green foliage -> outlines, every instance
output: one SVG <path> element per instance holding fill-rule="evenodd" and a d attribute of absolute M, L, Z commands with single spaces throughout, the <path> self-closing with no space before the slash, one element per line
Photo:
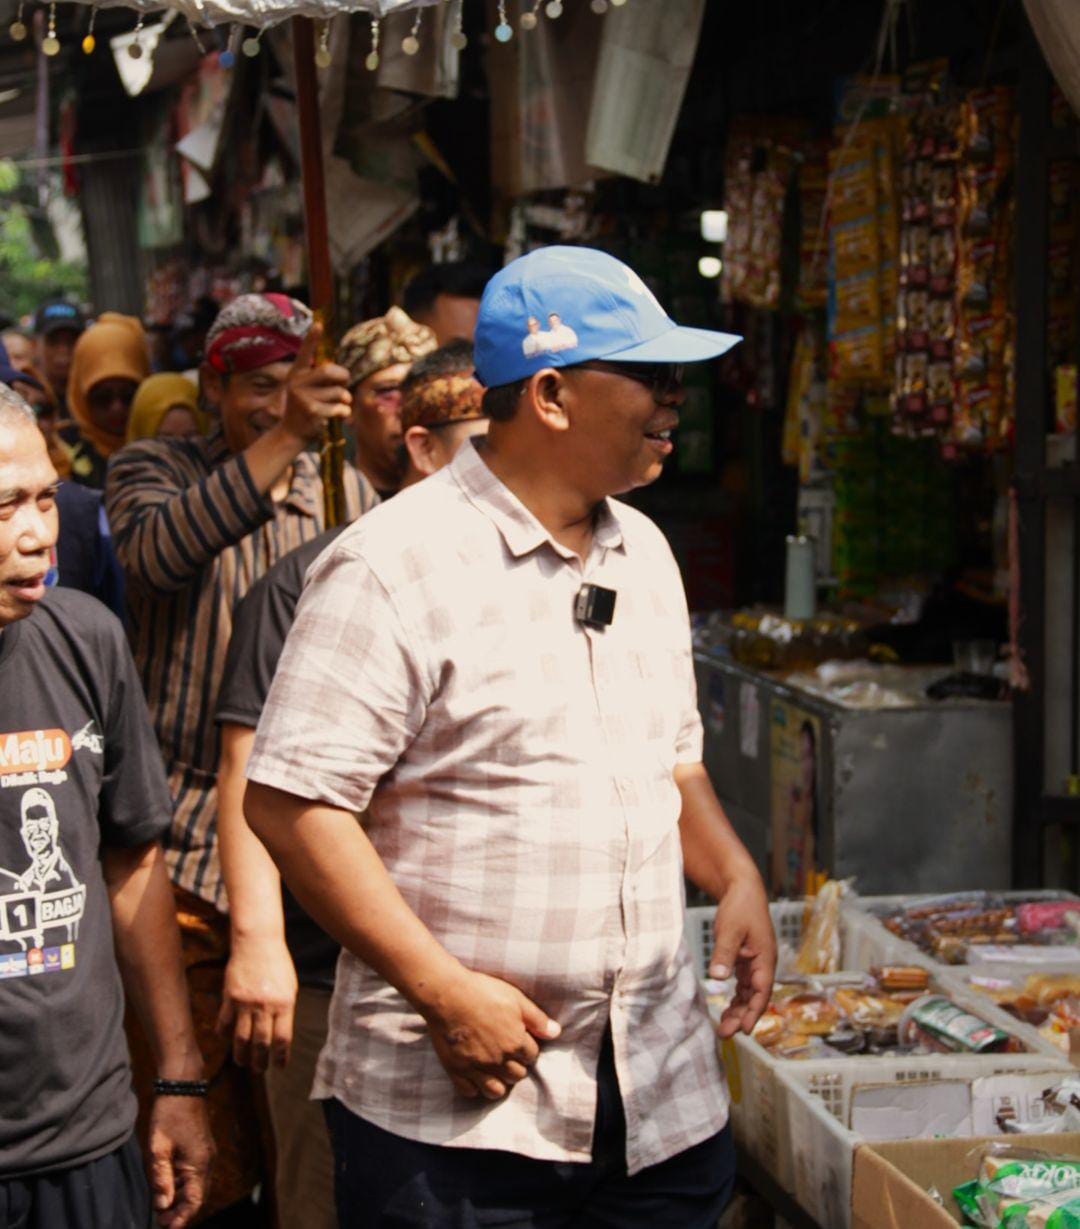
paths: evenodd
<path fill-rule="evenodd" d="M 17 166 L 10 160 L 0 158 L 0 303 L 3 313 L 17 319 L 33 312 L 44 297 L 63 295 L 76 299 L 85 299 L 87 292 L 87 272 L 85 267 L 54 258 L 46 249 L 40 233 L 45 220 L 35 202 L 32 185 L 24 183 Z"/>

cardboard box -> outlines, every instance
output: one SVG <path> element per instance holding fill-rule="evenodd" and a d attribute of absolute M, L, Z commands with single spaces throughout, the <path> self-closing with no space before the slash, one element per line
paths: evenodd
<path fill-rule="evenodd" d="M 954 1229 L 962 1221 L 950 1194 L 954 1188 L 976 1176 L 978 1163 L 976 1150 L 986 1144 L 1003 1142 L 1002 1136 L 960 1139 L 914 1140 L 860 1146 L 855 1153 L 851 1208 L 851 1229 Z M 1080 1134 L 1062 1134 L 1052 1136 L 1003 1137 L 1020 1145 L 1080 1159 Z M 927 1192 L 934 1187 L 946 1201 L 943 1208 Z"/>

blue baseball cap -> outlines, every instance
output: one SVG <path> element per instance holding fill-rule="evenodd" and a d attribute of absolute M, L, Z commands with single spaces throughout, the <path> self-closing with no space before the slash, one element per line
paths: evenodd
<path fill-rule="evenodd" d="M 597 358 L 612 362 L 681 364 L 717 358 L 743 339 L 738 335 L 676 325 L 641 278 L 628 266 L 607 253 L 586 247 L 551 246 L 538 249 L 511 262 L 490 280 L 482 296 L 473 343 L 477 377 L 488 388 L 522 381 L 544 367 L 565 367 Z"/>

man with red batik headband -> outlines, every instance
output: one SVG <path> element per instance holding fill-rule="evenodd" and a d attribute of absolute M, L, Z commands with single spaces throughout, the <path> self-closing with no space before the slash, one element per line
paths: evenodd
<path fill-rule="evenodd" d="M 280 294 L 249 294 L 229 302 L 209 330 L 200 378 L 204 399 L 218 418 L 209 436 L 144 440 L 123 448 L 110 465 L 105 498 L 118 556 L 125 572 L 133 649 L 167 770 L 175 810 L 164 847 L 176 894 L 198 1032 L 211 1080 L 211 1120 L 219 1146 L 219 1163 L 210 1202 L 220 1209 L 248 1196 L 261 1177 L 255 1115 L 245 1073 L 229 1061 L 230 1040 L 214 1036 L 228 947 L 227 905 L 218 859 L 216 779 L 220 746 L 213 716 L 235 609 L 247 591 L 280 557 L 323 531 L 323 498 L 317 458 L 311 452 L 329 418 L 349 416 L 349 372 L 334 364 L 315 364 L 321 329 L 305 305 Z M 351 466 L 345 474 L 346 520 L 354 520 L 377 501 L 371 485 Z M 137 1084 L 144 1058 L 139 1038 L 132 1038 Z"/>

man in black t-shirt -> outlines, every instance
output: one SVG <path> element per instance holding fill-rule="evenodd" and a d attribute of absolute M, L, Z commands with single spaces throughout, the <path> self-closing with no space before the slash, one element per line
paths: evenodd
<path fill-rule="evenodd" d="M 45 581 L 57 535 L 56 476 L 31 408 L 0 384 L 0 1021 L 0 1225 L 43 1229 L 147 1229 L 154 1206 L 161 1224 L 173 1229 L 189 1224 L 203 1201 L 212 1145 L 201 1100 L 203 1065 L 191 1025 L 171 894 L 158 839 L 170 822 L 171 806 L 157 746 L 121 623 L 97 601 L 75 590 L 47 588 Z M 134 1136 L 135 1106 L 122 1024 L 125 986 L 153 1041 L 160 1085 L 150 1124 L 150 1186 Z"/>
<path fill-rule="evenodd" d="M 308 917 L 285 887 L 277 894 L 278 872 L 268 853 L 243 821 L 244 772 L 257 725 L 311 564 L 341 531 L 330 530 L 284 556 L 250 591 L 236 611 L 216 714 L 222 736 L 218 825 L 222 869 L 229 897 L 232 950 L 226 973 L 220 1030 L 233 1033 L 235 1060 L 266 1072 L 268 1098 L 277 1151 L 278 1211 L 284 1224 L 301 1223 L 308 1229 L 335 1226 L 332 1161 L 321 1107 L 309 1100 L 316 1060 L 324 1042 L 339 945 Z M 402 387 L 406 487 L 447 464 L 467 438 L 487 428 L 481 405 L 482 390 L 473 377 L 472 346 L 457 340 L 416 360 Z"/>

